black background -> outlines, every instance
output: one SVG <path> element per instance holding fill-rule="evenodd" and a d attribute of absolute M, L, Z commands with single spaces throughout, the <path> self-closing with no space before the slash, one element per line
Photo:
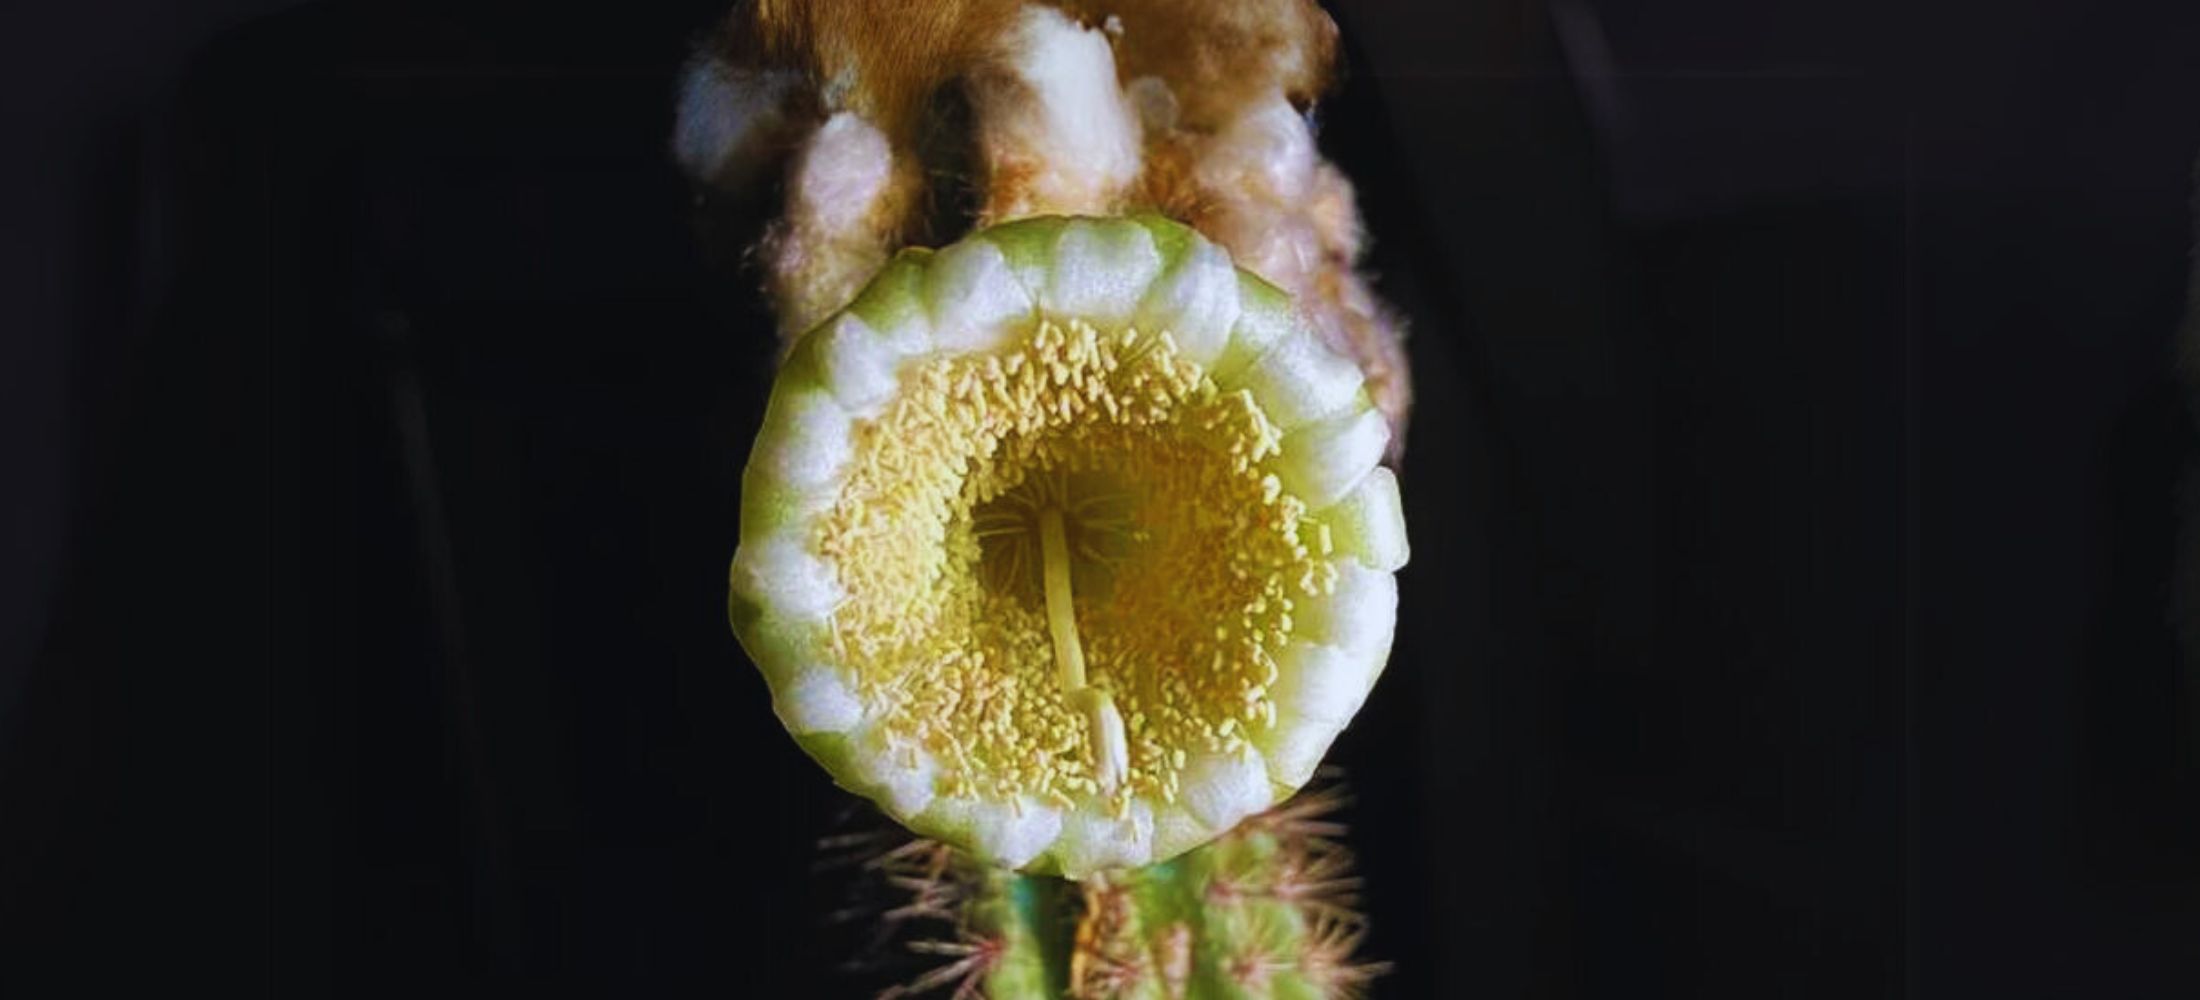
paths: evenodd
<path fill-rule="evenodd" d="M 2200 148 L 2200 23 L 2174 5 L 2013 2 L 1967 9 L 1699 0 L 1340 4 L 1350 70 L 1323 114 L 1324 146 L 1360 183 L 1383 290 L 1411 318 L 1419 402 L 1403 479 L 1414 547 L 1391 670 L 1335 755 L 1351 774 L 1375 956 L 1399 964 L 1377 993 L 1397 997 L 1873 996 L 2174 997 L 2200 992 L 2200 688 L 2169 627 L 2178 466 L 2200 452 L 2168 370 L 2191 248 L 2191 167 Z M 701 211 L 666 156 L 675 68 L 717 3 L 598 7 L 135 1 L 36 10 L 8 37 L 5 406 L 9 508 L 0 690 L 0 982 L 55 996 L 126 978 L 290 996 L 450 988 L 614 995 L 861 996 L 810 845 L 845 822 L 847 803 L 781 732 L 722 620 L 737 476 L 769 373 L 768 318 L 728 252 L 740 212 Z"/>

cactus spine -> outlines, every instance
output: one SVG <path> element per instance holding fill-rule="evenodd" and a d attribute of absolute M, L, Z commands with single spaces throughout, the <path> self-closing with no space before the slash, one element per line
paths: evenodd
<path fill-rule="evenodd" d="M 879 995 L 884 1000 L 936 993 L 962 1000 L 1208 1000 L 1344 1000 L 1358 996 L 1387 966 L 1355 958 L 1367 926 L 1355 908 L 1359 883 L 1331 813 L 1342 801 L 1334 785 L 1310 791 L 1171 861 L 1074 882 L 985 866 L 935 840 L 910 840 L 874 857 L 866 867 L 903 899 L 884 914 L 905 947 L 940 964 Z"/>

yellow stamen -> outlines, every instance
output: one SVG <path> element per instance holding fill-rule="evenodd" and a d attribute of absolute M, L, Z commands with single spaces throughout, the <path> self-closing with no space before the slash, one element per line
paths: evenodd
<path fill-rule="evenodd" d="M 1000 355 L 937 357 L 906 372 L 894 402 L 857 428 L 855 471 L 817 530 L 816 549 L 833 565 L 847 598 L 834 614 L 829 642 L 893 744 L 923 748 L 938 764 L 941 795 L 1032 796 L 1061 806 L 1105 795 L 1119 811 L 1134 795 L 1167 801 L 1191 755 L 1229 751 L 1273 723 L 1272 664 L 1288 638 L 1290 613 L 1335 577 L 1302 502 L 1283 492 L 1263 462 L 1278 435 L 1248 394 L 1221 391 L 1199 367 L 1178 357 L 1166 338 L 1050 320 Z"/>

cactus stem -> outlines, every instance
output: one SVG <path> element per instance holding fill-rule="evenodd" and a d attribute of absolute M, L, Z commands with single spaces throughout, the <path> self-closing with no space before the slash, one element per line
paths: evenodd
<path fill-rule="evenodd" d="M 900 1000 L 925 991 L 989 1000 L 1140 998 L 1147 1000 L 1195 1000 L 1232 996 L 1250 1000 L 1358 1000 L 1389 965 L 1354 958 L 1367 936 L 1367 920 L 1350 909 L 1358 884 L 1350 874 L 1351 854 L 1329 838 L 1309 835 L 1345 797 L 1325 788 L 1242 823 L 1209 844 L 1170 861 L 1097 875 L 1080 883 L 995 869 L 937 842 L 922 840 L 887 850 L 868 864 L 897 898 L 914 902 L 889 914 L 885 930 L 891 935 L 909 918 L 937 929 L 906 947 L 944 963 L 879 996 L 884 1000 Z"/>

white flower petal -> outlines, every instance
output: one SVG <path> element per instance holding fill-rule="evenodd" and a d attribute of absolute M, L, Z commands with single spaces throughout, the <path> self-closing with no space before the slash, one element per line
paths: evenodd
<path fill-rule="evenodd" d="M 814 666 L 799 671 L 774 691 L 774 710 L 790 732 L 798 735 L 822 732 L 846 732 L 862 720 L 863 706 L 855 694 L 834 669 L 824 666 Z"/>
<path fill-rule="evenodd" d="M 1285 488 L 1313 508 L 1325 507 L 1336 501 L 1377 466 L 1390 439 L 1389 424 L 1380 412 L 1371 407 L 1298 428 L 1285 436 L 1276 468 Z"/>
<path fill-rule="evenodd" d="M 1249 748 L 1238 754 L 1206 753 L 1189 760 L 1181 778 L 1180 799 L 1195 818 L 1210 829 L 1225 830 L 1272 804 L 1272 792 L 1265 763 L 1258 752 Z"/>
<path fill-rule="evenodd" d="M 935 254 L 926 272 L 926 297 L 929 301 L 935 347 L 952 352 L 985 351 L 1001 345 L 1023 325 L 1017 321 L 1029 318 L 1035 306 L 1029 293 L 1013 274 L 1000 249 L 984 239 L 968 239 Z"/>
<path fill-rule="evenodd" d="M 1210 367 L 1210 374 L 1220 383 L 1229 384 L 1280 341 L 1291 335 L 1312 336 L 1300 320 L 1293 302 L 1287 293 L 1254 275 L 1241 270 L 1237 274 L 1239 314 L 1221 356 Z"/>
<path fill-rule="evenodd" d="M 1204 367 L 1218 361 L 1227 346 L 1240 311 L 1238 273 L 1226 251 L 1193 232 L 1178 263 L 1151 288 L 1132 321 L 1143 331 L 1169 331 L 1182 357 Z"/>
<path fill-rule="evenodd" d="M 1280 711 L 1294 717 L 1343 725 L 1360 710 L 1382 659 L 1300 639 L 1289 644 L 1276 655 L 1278 674 L 1270 693 Z"/>
<path fill-rule="evenodd" d="M 782 386 L 772 395 L 750 459 L 750 470 L 800 492 L 822 492 L 837 484 L 853 450 L 853 416 L 822 386 Z"/>
<path fill-rule="evenodd" d="M 1007 802 L 970 798 L 937 798 L 925 811 L 919 825 L 936 829 L 957 843 L 967 844 L 974 853 L 989 862 L 1011 868 L 1023 868 L 1055 842 L 1065 827 L 1061 812 L 1030 797 L 1023 797 L 1013 806 Z"/>
<path fill-rule="evenodd" d="M 1372 653 L 1379 657 L 1387 654 L 1395 625 L 1397 594 L 1395 578 L 1389 573 L 1368 569 L 1355 563 L 1339 564 L 1336 585 L 1332 593 L 1304 601 L 1294 614 L 1296 638 L 1328 644 L 1352 654 Z"/>
<path fill-rule="evenodd" d="M 928 352 L 933 348 L 932 324 L 924 296 L 928 270 L 934 252 L 921 248 L 909 248 L 897 253 L 856 297 L 846 311 L 875 331 L 884 345 L 899 357 L 908 358 Z"/>
<path fill-rule="evenodd" d="M 1157 862 L 1175 857 L 1209 842 L 1221 831 L 1202 823 L 1182 802 L 1158 805 L 1154 811 L 1154 829 L 1152 849 L 1153 860 Z M 1268 780 L 1264 770 L 1262 780 L 1265 786 Z"/>
<path fill-rule="evenodd" d="M 1124 817 L 1118 818 L 1110 813 L 1105 802 L 1093 798 L 1081 805 L 1064 819 L 1059 840 L 1054 849 L 1064 875 L 1073 879 L 1081 879 L 1103 870 L 1143 865 L 1151 862 L 1154 828 L 1154 818 L 1151 806 L 1141 799 L 1132 799 Z"/>
<path fill-rule="evenodd" d="M 1328 527 L 1335 550 L 1350 556 L 1369 569 L 1393 573 L 1408 563 L 1410 551 L 1397 480 L 1391 469 L 1377 466 L 1338 502 L 1317 515 L 1317 520 Z"/>
<path fill-rule="evenodd" d="M 837 400 L 854 418 L 873 416 L 898 389 L 897 368 L 903 357 L 878 332 L 853 313 L 842 313 L 811 335 L 818 339 L 814 349 L 821 376 Z"/>
<path fill-rule="evenodd" d="M 1233 382 L 1250 390 L 1269 421 L 1286 431 L 1341 413 L 1362 395 L 1363 377 L 1355 362 L 1333 351 L 1311 335 L 1284 336 Z"/>
<path fill-rule="evenodd" d="M 1309 781 L 1341 729 L 1341 724 L 1309 719 L 1279 722 L 1278 729 L 1257 741 L 1265 756 L 1270 778 L 1278 784 L 1293 790 L 1301 788 Z"/>
<path fill-rule="evenodd" d="M 1125 219 L 1079 219 L 1065 226 L 1057 243 L 1052 273 L 1043 305 L 1058 315 L 1079 317 L 1105 330 L 1127 324 L 1159 273 L 1163 263 L 1150 233 L 1142 226 Z"/>
<path fill-rule="evenodd" d="M 844 596 L 834 570 L 806 548 L 795 534 L 781 531 L 740 545 L 731 564 L 730 583 L 736 593 L 754 602 L 766 615 L 795 622 L 820 620 L 831 613 Z"/>
<path fill-rule="evenodd" d="M 890 814 L 905 822 L 925 812 L 935 798 L 935 783 L 940 768 L 933 755 L 913 742 L 892 740 L 885 727 L 875 725 L 852 735 L 853 750 L 852 767 L 854 782 L 862 787 L 854 790 L 875 800 Z"/>

